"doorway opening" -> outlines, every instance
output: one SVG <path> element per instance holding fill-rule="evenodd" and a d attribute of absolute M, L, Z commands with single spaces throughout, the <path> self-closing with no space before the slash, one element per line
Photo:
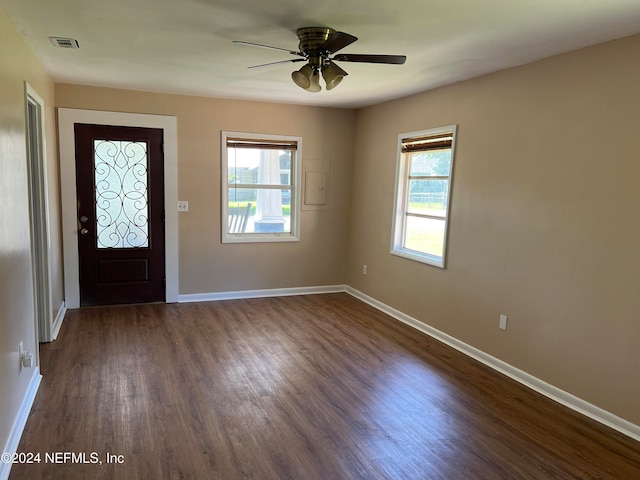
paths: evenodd
<path fill-rule="evenodd" d="M 25 86 L 26 96 L 26 127 L 27 149 L 27 164 L 29 184 L 29 208 L 31 232 L 31 247 L 33 276 L 34 308 L 36 327 L 39 342 L 48 342 L 54 340 L 55 333 L 52 327 L 52 308 L 50 274 L 49 245 L 49 230 L 47 196 L 47 175 L 44 134 L 44 101 L 26 82 Z"/>

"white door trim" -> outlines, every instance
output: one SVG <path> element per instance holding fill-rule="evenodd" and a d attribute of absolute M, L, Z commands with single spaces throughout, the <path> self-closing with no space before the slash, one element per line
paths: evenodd
<path fill-rule="evenodd" d="M 62 230 L 64 258 L 65 298 L 66 307 L 71 309 L 80 307 L 79 266 L 77 239 L 78 235 L 75 159 L 75 143 L 74 124 L 78 123 L 155 128 L 163 129 L 164 133 L 165 235 L 166 303 L 178 302 L 178 238 L 177 189 L 177 118 L 173 116 L 139 114 L 58 108 L 61 191 L 62 215 Z"/>
<path fill-rule="evenodd" d="M 52 330 L 52 299 L 50 274 L 51 270 L 49 253 L 50 245 L 47 168 L 45 138 L 44 99 L 25 81 L 25 117 L 27 122 L 26 131 L 29 184 L 30 222 L 31 228 L 31 245 L 34 287 L 34 305 L 37 337 L 39 342 L 48 342 L 53 340 L 55 336 Z M 35 108 L 35 117 L 31 123 L 29 109 L 30 105 Z M 38 351 L 36 350 L 36 364 L 39 364 Z"/>

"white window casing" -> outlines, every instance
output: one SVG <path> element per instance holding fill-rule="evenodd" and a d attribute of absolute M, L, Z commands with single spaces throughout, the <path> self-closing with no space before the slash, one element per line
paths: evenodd
<path fill-rule="evenodd" d="M 445 269 L 446 250 L 452 186 L 452 177 L 455 154 L 456 124 L 431 129 L 399 134 L 398 139 L 396 176 L 391 247 L 392 254 Z"/>
<path fill-rule="evenodd" d="M 278 135 L 223 131 L 221 135 L 221 221 L 222 243 L 283 242 L 300 241 L 300 236 L 302 137 Z"/>

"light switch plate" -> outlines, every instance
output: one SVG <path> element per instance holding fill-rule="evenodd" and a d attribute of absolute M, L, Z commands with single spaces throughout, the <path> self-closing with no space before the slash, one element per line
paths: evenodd
<path fill-rule="evenodd" d="M 507 328 L 507 324 L 508 318 L 506 315 L 502 315 L 501 313 L 499 321 L 499 328 L 502 330 L 506 330 Z"/>

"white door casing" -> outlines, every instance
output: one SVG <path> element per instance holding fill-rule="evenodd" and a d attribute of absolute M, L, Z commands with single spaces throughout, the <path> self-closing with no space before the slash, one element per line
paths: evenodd
<path fill-rule="evenodd" d="M 61 187 L 63 249 L 64 253 L 65 302 L 67 308 L 80 308 L 79 279 L 79 263 L 77 245 L 78 228 L 77 223 L 77 213 L 74 124 L 79 123 L 154 128 L 162 129 L 164 133 L 164 185 L 165 191 L 166 303 L 178 302 L 178 238 L 177 189 L 177 118 L 173 116 L 138 114 L 59 108 L 58 113 Z"/>
<path fill-rule="evenodd" d="M 25 81 L 25 101 L 27 125 L 27 152 L 29 181 L 31 240 L 34 288 L 34 304 L 37 336 L 39 342 L 48 342 L 55 339 L 56 332 L 52 320 L 53 316 L 51 292 L 51 281 L 50 274 L 51 270 L 49 253 L 50 243 L 50 238 L 48 208 L 48 189 L 46 155 L 44 114 L 45 105 L 43 100 L 29 84 Z M 39 364 L 38 352 L 36 348 L 36 364 Z"/>

